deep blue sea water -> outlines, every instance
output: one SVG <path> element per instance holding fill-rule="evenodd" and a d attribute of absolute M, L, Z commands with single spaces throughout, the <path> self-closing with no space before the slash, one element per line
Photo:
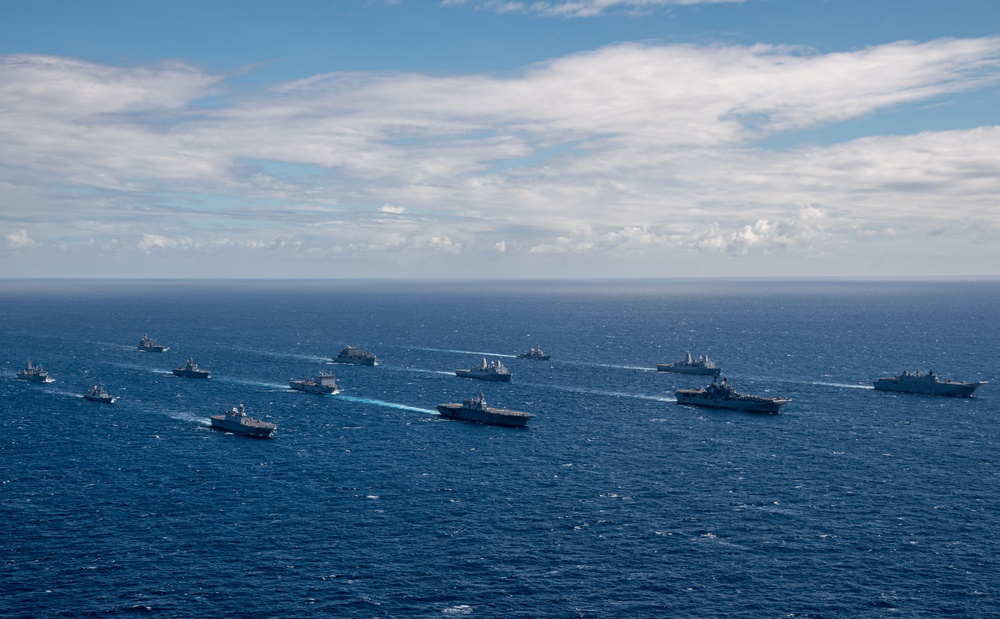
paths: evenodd
<path fill-rule="evenodd" d="M 167 617 L 987 617 L 1000 615 L 1000 282 L 832 282 L 423 283 L 334 281 L 6 281 L 0 281 L 0 617 L 109 617 L 139 614 Z M 705 379 L 653 372 L 654 364 L 675 361 L 688 351 L 713 357 L 740 391 L 793 397 L 782 414 L 771 416 L 687 408 L 673 402 L 673 389 L 704 385 Z M 906 369 L 933 370 L 947 378 L 991 381 L 969 400 L 874 392 L 871 381 Z M 470 397 L 481 388 L 495 405 L 536 413 L 526 429 L 498 428 L 439 419 L 434 405 Z M 211 430 L 207 419 L 240 402 L 279 426 L 272 440 L 249 439 Z M 455 378 L 453 368 L 473 366 L 484 354 L 503 359 L 515 376 L 508 385 Z M 323 369 L 336 373 L 343 394 L 324 397 L 291 392 L 286 383 Z M 376 368 L 329 366 L 328 359 L 349 342 L 379 354 Z M 13 377 L 27 358 L 43 364 L 59 382 L 29 385 Z M 80 393 L 100 379 L 121 401 L 111 406 L 85 402 Z M 170 375 L 190 355 L 214 376 L 203 382 Z M 164 354 L 138 352 L 135 345 L 144 333 L 172 347 Z M 549 363 L 507 358 L 536 344 L 553 356 Z"/>

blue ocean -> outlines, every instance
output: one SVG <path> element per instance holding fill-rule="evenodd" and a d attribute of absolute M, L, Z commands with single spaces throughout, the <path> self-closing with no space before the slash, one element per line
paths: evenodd
<path fill-rule="evenodd" d="M 1000 282 L 832 281 L 435 282 L 333 281 L 80 281 L 0 280 L 0 582 L 0 616 L 9 617 L 570 617 L 994 617 L 1000 610 Z M 710 355 L 738 391 L 793 399 L 777 416 L 692 408 L 675 403 L 674 390 L 706 385 L 708 378 L 655 372 L 656 364 L 678 361 L 687 352 Z M 933 370 L 946 379 L 990 381 L 970 399 L 875 392 L 871 381 L 906 370 Z M 482 390 L 491 405 L 535 414 L 526 428 L 503 428 L 442 419 L 434 407 L 471 397 Z M 241 403 L 279 429 L 268 441 L 211 430 L 209 418 Z M 457 378 L 453 369 L 475 366 L 484 358 L 501 360 L 514 375 L 507 385 Z M 290 390 L 288 379 L 313 377 L 320 371 L 334 372 L 342 393 L 323 397 Z M 331 365 L 331 357 L 349 343 L 378 354 L 377 367 Z M 57 382 L 31 385 L 14 377 L 28 359 L 43 366 Z M 99 381 L 120 400 L 112 405 L 85 402 L 81 393 Z M 213 374 L 207 381 L 171 375 L 188 357 Z M 536 344 L 553 357 L 547 363 L 513 358 Z M 138 351 L 143 333 L 171 348 L 162 354 Z"/>

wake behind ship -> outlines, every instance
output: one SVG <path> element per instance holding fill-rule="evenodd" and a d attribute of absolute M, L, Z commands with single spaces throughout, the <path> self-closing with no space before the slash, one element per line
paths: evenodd
<path fill-rule="evenodd" d="M 440 404 L 436 407 L 442 417 L 491 425 L 514 427 L 522 427 L 535 415 L 528 413 L 488 407 L 484 396 L 481 391 L 476 398 L 464 400 L 463 404 L 453 403 Z"/>
<path fill-rule="evenodd" d="M 940 379 L 932 370 L 925 375 L 918 371 L 914 372 L 905 371 L 897 376 L 881 378 L 874 381 L 874 388 L 878 390 L 952 397 L 971 397 L 976 390 L 987 382 L 983 381 L 964 382 Z"/>
<path fill-rule="evenodd" d="M 792 400 L 788 398 L 776 398 L 738 393 L 724 378 L 721 384 L 714 380 L 711 384 L 704 388 L 692 389 L 680 389 L 674 392 L 678 404 L 745 411 L 760 413 L 778 413 L 780 408 Z"/>

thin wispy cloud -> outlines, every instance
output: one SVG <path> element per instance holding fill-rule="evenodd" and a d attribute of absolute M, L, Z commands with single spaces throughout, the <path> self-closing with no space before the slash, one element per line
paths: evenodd
<path fill-rule="evenodd" d="M 553 17 L 582 18 L 594 17 L 604 14 L 616 12 L 633 12 L 671 7 L 690 6 L 701 4 L 738 4 L 745 0 L 606 0 L 524 1 L 490 0 L 445 0 L 441 3 L 446 6 L 469 5 L 499 13 L 530 13 Z"/>

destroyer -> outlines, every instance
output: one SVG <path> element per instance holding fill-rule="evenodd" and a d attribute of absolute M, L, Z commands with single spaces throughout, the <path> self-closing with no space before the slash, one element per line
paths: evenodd
<path fill-rule="evenodd" d="M 874 388 L 878 390 L 955 397 L 971 397 L 976 390 L 987 382 L 984 381 L 970 382 L 963 382 L 941 379 L 931 370 L 925 375 L 918 371 L 914 372 L 904 370 L 901 375 L 877 379 L 874 383 Z"/>
<path fill-rule="evenodd" d="M 169 347 L 162 345 L 148 337 L 145 333 L 137 346 L 140 351 L 153 352 L 166 352 L 169 348 Z"/>
<path fill-rule="evenodd" d="M 209 370 L 200 368 L 193 362 L 193 358 L 189 357 L 186 363 L 186 365 L 172 370 L 173 374 L 177 376 L 192 378 L 201 378 L 205 379 L 210 378 L 211 374 Z"/>
<path fill-rule="evenodd" d="M 276 430 L 276 424 L 251 418 L 247 415 L 245 406 L 241 403 L 238 407 L 233 408 L 222 415 L 211 416 L 211 424 L 213 428 L 242 435 L 258 438 L 269 438 Z"/>
<path fill-rule="evenodd" d="M 545 354 L 539 346 L 532 346 L 529 351 L 523 352 L 516 355 L 517 358 L 522 359 L 545 361 L 550 360 L 550 355 Z"/>
<path fill-rule="evenodd" d="M 692 356 L 689 351 L 683 360 L 669 364 L 656 364 L 657 371 L 689 374 L 708 375 L 718 376 L 721 372 L 721 368 L 718 366 L 706 356 L 700 356 L 696 361 Z"/>
<path fill-rule="evenodd" d="M 358 365 L 374 366 L 377 365 L 377 359 L 375 354 L 367 351 L 361 350 L 359 347 L 348 345 L 335 357 L 331 360 L 335 363 L 340 363 Z"/>
<path fill-rule="evenodd" d="M 484 356 L 481 364 L 468 369 L 456 369 L 455 374 L 459 377 L 469 378 L 492 381 L 509 382 L 512 376 L 509 370 L 499 360 L 488 362 Z"/>
<path fill-rule="evenodd" d="M 482 392 L 476 398 L 464 400 L 463 404 L 453 403 L 439 404 L 437 408 L 442 417 L 485 424 L 515 427 L 522 427 L 534 416 L 533 414 L 502 409 L 488 407 Z"/>
<path fill-rule="evenodd" d="M 99 383 L 83 394 L 84 398 L 89 401 L 103 403 L 112 404 L 116 401 L 116 397 L 110 395 L 106 390 L 103 384 Z"/>
<path fill-rule="evenodd" d="M 55 379 L 48 374 L 48 372 L 43 369 L 41 365 L 34 366 L 29 359 L 25 365 L 24 369 L 20 370 L 17 374 L 18 379 L 30 382 L 41 383 L 48 383 L 55 382 Z"/>
<path fill-rule="evenodd" d="M 334 375 L 327 373 L 320 372 L 315 378 L 309 379 L 293 379 L 289 381 L 290 388 L 308 393 L 323 394 L 334 394 L 338 393 L 337 385 Z"/>
<path fill-rule="evenodd" d="M 681 404 L 714 408 L 720 408 L 762 413 L 778 413 L 781 406 L 790 402 L 791 398 L 775 398 L 737 393 L 724 378 L 720 384 L 715 380 L 705 388 L 691 389 L 680 389 L 675 392 L 677 403 Z"/>

